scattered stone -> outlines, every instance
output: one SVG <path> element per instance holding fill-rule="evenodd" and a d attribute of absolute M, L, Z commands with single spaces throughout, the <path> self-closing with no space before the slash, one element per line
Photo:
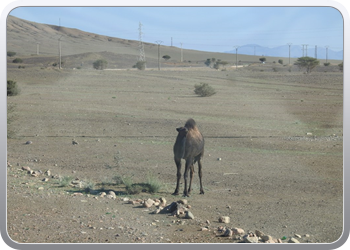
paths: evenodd
<path fill-rule="evenodd" d="M 269 235 L 264 235 L 262 236 L 261 237 L 261 238 L 264 242 L 273 241 L 273 238 Z"/>
<path fill-rule="evenodd" d="M 101 192 L 99 195 L 101 196 L 99 197 L 103 197 L 107 195 L 105 192 Z"/>
<path fill-rule="evenodd" d="M 259 237 L 261 237 L 265 235 L 262 231 L 258 230 L 255 230 L 255 234 Z"/>
<path fill-rule="evenodd" d="M 23 165 L 22 170 L 28 171 L 31 171 L 30 167 L 28 166 L 24 166 Z"/>
<path fill-rule="evenodd" d="M 309 234 L 305 234 L 305 237 L 309 238 L 311 236 Z"/>
<path fill-rule="evenodd" d="M 180 200 L 176 202 L 184 205 L 187 205 L 188 203 L 189 202 L 185 199 L 180 199 L 182 200 Z"/>
<path fill-rule="evenodd" d="M 151 199 L 149 199 L 147 200 L 143 203 L 144 208 L 145 207 L 150 208 L 154 203 L 155 202 Z"/>
<path fill-rule="evenodd" d="M 186 211 L 185 214 L 185 218 L 190 219 L 194 219 L 194 215 L 189 211 Z"/>
<path fill-rule="evenodd" d="M 234 228 L 232 229 L 234 234 L 237 235 L 241 235 L 245 234 L 245 231 L 241 228 Z"/>
<path fill-rule="evenodd" d="M 30 141 L 28 141 L 24 144 L 28 144 L 26 145 L 31 144 L 34 142 Z"/>
<path fill-rule="evenodd" d="M 31 176 L 36 177 L 40 175 L 40 173 L 36 171 L 33 171 L 31 174 Z"/>
<path fill-rule="evenodd" d="M 227 228 L 224 233 L 223 236 L 226 237 L 232 237 L 233 233 L 233 231 L 231 229 Z"/>
<path fill-rule="evenodd" d="M 158 200 L 160 200 L 160 206 L 165 207 L 166 205 L 166 199 L 163 197 L 162 197 Z"/>
<path fill-rule="evenodd" d="M 210 230 L 206 227 L 203 227 L 202 226 L 201 231 L 207 231 Z"/>
<path fill-rule="evenodd" d="M 311 132 L 307 132 L 306 135 L 311 136 L 312 136 L 312 133 Z"/>
<path fill-rule="evenodd" d="M 258 237 L 254 236 L 250 237 L 252 236 L 249 236 L 244 238 L 244 242 L 249 243 L 258 243 L 259 241 Z"/>
<path fill-rule="evenodd" d="M 41 181 L 46 182 L 50 180 L 47 178 L 45 178 Z"/>
<path fill-rule="evenodd" d="M 107 198 L 114 199 L 116 199 L 116 195 L 115 192 L 111 191 L 110 190 L 107 196 Z"/>
<path fill-rule="evenodd" d="M 219 218 L 219 222 L 224 223 L 230 223 L 230 217 L 226 216 L 222 216 L 220 217 Z"/>
<path fill-rule="evenodd" d="M 210 225 L 210 221 L 208 220 L 206 220 L 206 224 Z"/>
<path fill-rule="evenodd" d="M 38 190 L 43 190 L 45 188 L 43 187 L 39 187 Z"/>
<path fill-rule="evenodd" d="M 51 176 L 51 171 L 49 170 L 48 169 L 45 173 L 45 175 L 50 176 Z"/>
<path fill-rule="evenodd" d="M 78 145 L 79 144 L 74 138 L 72 141 L 73 146 L 74 145 Z"/>
<path fill-rule="evenodd" d="M 223 159 L 221 158 L 217 158 L 218 161 L 221 161 Z"/>
<path fill-rule="evenodd" d="M 298 240 L 292 237 L 291 237 L 288 242 L 289 243 L 300 243 Z"/>
<path fill-rule="evenodd" d="M 301 235 L 297 234 L 295 234 L 293 235 L 297 238 L 301 238 Z"/>
<path fill-rule="evenodd" d="M 76 192 L 71 195 L 73 196 L 83 196 L 83 194 L 79 192 Z"/>
<path fill-rule="evenodd" d="M 281 239 L 277 239 L 278 244 L 279 243 L 282 243 L 282 240 Z"/>

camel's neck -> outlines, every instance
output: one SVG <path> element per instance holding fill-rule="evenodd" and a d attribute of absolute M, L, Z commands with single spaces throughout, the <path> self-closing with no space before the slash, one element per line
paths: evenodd
<path fill-rule="evenodd" d="M 175 157 L 179 159 L 183 158 L 185 153 L 186 137 L 187 136 L 178 136 L 175 143 L 174 149 Z"/>

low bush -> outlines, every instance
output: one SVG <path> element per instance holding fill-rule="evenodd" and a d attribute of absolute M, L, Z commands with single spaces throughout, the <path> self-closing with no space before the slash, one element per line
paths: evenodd
<path fill-rule="evenodd" d="M 132 67 L 135 68 L 136 68 L 140 70 L 145 70 L 146 65 L 146 61 L 139 61 Z"/>
<path fill-rule="evenodd" d="M 15 96 L 19 94 L 20 92 L 19 88 L 18 87 L 16 82 L 11 80 L 8 80 L 7 83 L 7 96 Z"/>
<path fill-rule="evenodd" d="M 199 85 L 195 85 L 195 91 L 194 89 L 195 94 L 196 94 L 202 97 L 208 97 L 213 95 L 217 93 L 216 92 L 213 87 L 206 83 L 200 83 Z"/>
<path fill-rule="evenodd" d="M 24 61 L 20 58 L 17 58 L 12 61 L 14 63 L 21 63 Z"/>
<path fill-rule="evenodd" d="M 93 68 L 97 69 L 98 70 L 102 70 L 106 68 L 108 64 L 108 62 L 106 60 L 102 59 L 98 60 L 97 59 L 94 63 L 93 61 Z"/>
<path fill-rule="evenodd" d="M 7 54 L 7 56 L 12 57 L 16 55 L 16 52 L 8 51 Z"/>

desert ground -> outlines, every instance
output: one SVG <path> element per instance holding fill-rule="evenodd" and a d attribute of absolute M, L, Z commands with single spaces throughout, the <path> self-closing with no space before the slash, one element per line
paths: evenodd
<path fill-rule="evenodd" d="M 30 243 L 54 242 L 165 243 L 190 242 L 231 243 L 238 242 L 229 237 L 220 237 L 219 226 L 243 228 L 246 232 L 259 230 L 275 238 L 292 237 L 297 233 L 302 237 L 297 240 L 303 243 L 335 242 L 341 235 L 343 228 L 342 102 L 343 94 L 342 74 L 338 72 L 314 72 L 307 75 L 299 71 L 276 72 L 269 66 L 257 66 L 220 71 L 212 69 L 132 70 L 83 70 L 40 68 L 8 68 L 8 78 L 17 80 L 22 94 L 8 98 L 8 105 L 14 106 L 14 118 L 9 127 L 13 136 L 7 140 L 8 155 L 7 198 L 8 234 L 15 242 Z M 205 154 L 203 160 L 203 182 L 205 194 L 199 195 L 199 183 L 196 166 L 192 194 L 187 199 L 195 219 L 188 219 L 167 214 L 152 214 L 156 207 L 147 208 L 129 203 L 126 198 L 133 200 L 164 197 L 170 203 L 183 198 L 171 195 L 175 189 L 176 171 L 172 149 L 177 134 L 176 127 L 183 126 L 189 117 L 194 118 L 205 139 Z M 127 194 L 123 185 L 115 183 L 116 176 L 130 177 L 135 183 L 145 183 L 148 175 L 153 175 L 164 184 L 157 193 Z M 90 192 L 78 187 L 61 186 L 57 177 L 68 176 L 94 184 Z M 210 97 L 199 97 L 194 94 L 194 84 L 208 83 L 218 92 Z M 101 191 L 114 191 L 117 196 L 115 200 L 100 196 Z M 27 173 L 23 166 L 43 173 L 36 177 Z M 219 223 L 219 216 L 230 216 L 230 223 Z M 52 173 L 45 181 L 47 170 Z"/>
<path fill-rule="evenodd" d="M 240 57 L 240 67 L 234 67 L 232 55 L 202 53 L 198 51 L 185 51 L 186 61 L 181 63 L 171 54 L 177 49 L 162 47 L 162 53 L 173 56 L 168 62 L 162 61 L 162 68 L 158 71 L 156 47 L 149 45 L 145 47 L 148 58 L 147 70 L 138 70 L 131 67 L 135 61 L 136 49 L 129 49 L 135 54 L 123 54 L 111 52 L 114 40 L 61 28 L 44 26 L 8 18 L 8 48 L 24 60 L 21 69 L 8 57 L 7 79 L 17 82 L 21 94 L 8 97 L 7 182 L 7 233 L 14 242 L 25 243 L 231 243 L 246 242 L 243 235 L 260 232 L 286 243 L 295 238 L 301 243 L 333 243 L 341 237 L 343 230 L 343 74 L 334 61 L 328 67 L 321 65 L 308 74 L 294 66 L 276 64 L 278 58 L 268 58 L 266 65 L 259 63 L 258 57 Z M 177 134 L 176 128 L 183 126 L 188 118 L 194 118 L 205 139 L 205 152 L 202 160 L 204 195 L 199 194 L 199 179 L 196 165 L 190 197 L 173 196 L 176 182 L 176 168 L 173 158 L 173 147 Z M 57 61 L 57 56 L 49 53 L 50 46 L 42 42 L 40 55 L 33 54 L 32 49 L 21 42 L 36 33 L 38 38 L 52 37 L 63 31 L 67 36 L 63 45 L 72 50 L 62 58 L 65 63 L 62 70 L 52 64 Z M 168 204 L 186 199 L 193 217 L 188 219 L 184 214 L 154 213 L 156 206 L 148 207 L 131 201 L 154 199 L 165 198 Z M 160 189 L 152 193 L 144 189 L 131 195 L 120 179 L 127 180 L 144 187 L 150 177 L 162 184 Z M 194 85 L 207 82 L 217 93 L 209 97 L 199 97 L 194 92 Z M 220 58 L 229 62 L 227 66 L 218 70 L 204 66 L 205 58 Z M 106 57 L 109 63 L 106 70 L 92 69 L 92 61 Z M 223 236 L 226 229 L 243 228 L 243 234 Z M 228 223 L 220 222 L 222 215 L 231 218 Z M 115 39 L 126 46 L 134 43 Z M 180 194 L 184 187 L 182 178 Z"/>

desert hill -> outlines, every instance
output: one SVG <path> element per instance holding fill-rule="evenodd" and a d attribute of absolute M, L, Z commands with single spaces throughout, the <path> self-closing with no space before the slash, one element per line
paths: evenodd
<path fill-rule="evenodd" d="M 59 61 L 59 39 L 61 46 L 61 53 L 63 65 L 67 68 L 92 68 L 92 62 L 99 59 L 105 59 L 108 63 L 108 68 L 114 69 L 123 68 L 131 68 L 137 62 L 139 53 L 139 43 L 138 41 L 100 35 L 66 27 L 37 23 L 17 18 L 9 15 L 7 19 L 7 51 L 11 51 L 16 52 L 16 56 L 21 58 L 24 64 L 37 65 L 44 67 L 49 66 Z M 160 46 L 161 67 L 203 67 L 207 58 L 213 58 L 220 59 L 234 65 L 236 61 L 236 55 L 229 53 L 218 53 L 183 49 L 183 57 L 184 61 L 180 63 L 181 53 L 181 49 L 177 47 L 167 46 Z M 144 47 L 148 69 L 158 67 L 158 44 L 144 43 Z M 260 56 L 238 55 L 238 60 L 241 64 L 246 63 L 259 62 Z M 281 58 L 269 57 L 267 62 L 277 61 Z M 168 54 L 171 58 L 166 62 L 162 57 Z M 286 63 L 288 58 L 283 58 Z M 13 59 L 9 58 L 10 63 Z"/>

